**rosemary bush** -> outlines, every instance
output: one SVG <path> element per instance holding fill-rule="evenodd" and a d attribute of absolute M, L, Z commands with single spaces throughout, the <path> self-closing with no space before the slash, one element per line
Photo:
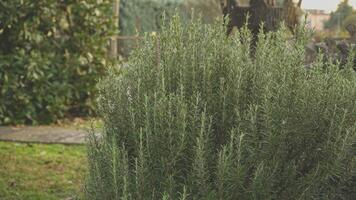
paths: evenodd
<path fill-rule="evenodd" d="M 283 28 L 276 33 L 260 34 L 253 57 L 250 52 L 251 34 L 245 28 L 228 39 L 220 22 L 213 25 L 204 25 L 196 18 L 184 26 L 177 15 L 157 36 L 146 36 L 141 49 L 134 52 L 126 68 L 107 77 L 101 84 L 99 99 L 99 110 L 105 123 L 105 134 L 101 140 L 91 137 L 89 147 L 89 172 L 86 185 L 86 199 L 131 199 L 135 200 L 160 199 L 242 200 L 295 199 L 351 199 L 355 177 L 355 159 L 354 155 L 356 126 L 356 81 L 351 66 L 340 71 L 337 65 L 330 63 L 315 62 L 310 70 L 304 68 L 304 46 L 308 38 L 304 30 L 297 30 L 296 40 L 287 42 L 286 32 Z"/>

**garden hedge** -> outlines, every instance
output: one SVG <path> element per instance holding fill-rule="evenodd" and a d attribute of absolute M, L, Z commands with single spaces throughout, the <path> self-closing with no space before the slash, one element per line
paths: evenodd
<path fill-rule="evenodd" d="M 93 107 L 93 94 L 95 90 L 97 80 L 102 76 L 109 61 L 107 57 L 107 43 L 109 38 L 115 31 L 115 26 L 112 22 L 112 0 L 72 0 L 68 1 L 48 0 L 0 0 L 0 7 L 0 124 L 49 123 L 69 114 L 74 115 L 89 113 Z"/>
<path fill-rule="evenodd" d="M 322 58 L 305 68 L 305 45 L 308 40 L 305 29 L 297 29 L 295 39 L 290 39 L 285 27 L 276 33 L 260 34 L 256 49 L 251 53 L 251 33 L 244 28 L 228 38 L 220 20 L 214 25 L 202 25 L 201 20 L 193 20 L 188 24 L 183 25 L 178 17 L 174 17 L 170 24 L 164 26 L 157 36 L 146 36 L 141 49 L 135 51 L 129 60 L 128 66 L 119 72 L 111 73 L 101 84 L 98 98 L 100 115 L 105 123 L 103 138 L 91 137 L 88 152 L 89 172 L 85 186 L 86 198 L 91 200 L 112 199 L 128 200 L 167 199 L 222 200 L 329 199 L 352 199 L 355 195 L 354 189 L 356 164 L 354 154 L 356 131 L 356 79 L 351 62 L 341 70 L 336 63 L 324 63 Z"/>

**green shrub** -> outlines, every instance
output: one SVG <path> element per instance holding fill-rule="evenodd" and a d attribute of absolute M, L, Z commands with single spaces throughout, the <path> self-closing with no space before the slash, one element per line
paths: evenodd
<path fill-rule="evenodd" d="M 108 61 L 106 44 L 109 36 L 113 35 L 114 25 L 112 21 L 112 8 L 111 0 L 104 0 L 99 2 L 95 0 L 76 0 L 68 1 L 46 0 L 14 0 L 8 1 L 0 0 L 0 7 L 0 124 L 33 123 L 50 123 L 70 112 L 78 114 L 87 113 L 94 107 L 92 99 L 97 81 L 103 74 Z"/>
<path fill-rule="evenodd" d="M 283 28 L 277 33 L 261 34 L 253 58 L 250 54 L 251 33 L 244 29 L 227 39 L 220 22 L 214 25 L 202 25 L 198 19 L 183 26 L 178 17 L 174 17 L 171 24 L 164 26 L 159 36 L 147 36 L 140 50 L 135 51 L 129 60 L 128 67 L 110 75 L 101 85 L 99 100 L 99 111 L 105 123 L 103 139 L 91 138 L 89 146 L 89 173 L 86 186 L 86 198 L 91 200 L 98 199 L 178 199 L 227 200 L 244 199 L 351 199 L 355 177 L 354 145 L 356 133 L 356 80 L 351 67 L 340 71 L 335 64 L 316 62 L 310 70 L 304 67 L 304 46 L 307 39 L 303 30 L 298 30 L 296 40 L 287 42 L 286 32 Z M 157 39 L 161 47 L 157 51 Z"/>

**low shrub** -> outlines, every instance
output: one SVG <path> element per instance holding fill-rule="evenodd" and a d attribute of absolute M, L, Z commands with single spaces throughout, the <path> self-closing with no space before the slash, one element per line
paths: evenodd
<path fill-rule="evenodd" d="M 0 124 L 49 123 L 61 118 L 69 112 L 77 114 L 89 113 L 93 107 L 93 94 L 98 80 L 105 72 L 105 67 L 108 63 L 107 54 L 107 44 L 109 37 L 115 32 L 115 26 L 112 22 L 112 0 L 84 0 L 63 1 L 51 0 L 13 0 L 9 1 L 0 1 Z"/>
<path fill-rule="evenodd" d="M 315 62 L 310 70 L 304 67 L 304 46 L 308 39 L 303 29 L 296 31 L 296 39 L 286 42 L 288 37 L 284 28 L 275 33 L 261 33 L 253 57 L 250 52 L 251 34 L 246 28 L 227 38 L 220 21 L 214 25 L 202 25 L 199 20 L 194 19 L 187 25 L 183 25 L 178 17 L 174 17 L 170 25 L 165 25 L 157 36 L 146 36 L 141 49 L 134 52 L 127 66 L 118 73 L 112 73 L 100 84 L 99 111 L 105 123 L 103 139 L 91 138 L 88 151 L 89 171 L 86 183 L 86 199 L 133 199 L 137 200 L 156 199 L 200 199 L 204 200 L 263 199 L 350 199 L 354 194 L 352 187 L 355 182 L 355 158 L 353 152 L 356 133 L 356 78 L 351 66 L 342 70 L 332 63 Z"/>

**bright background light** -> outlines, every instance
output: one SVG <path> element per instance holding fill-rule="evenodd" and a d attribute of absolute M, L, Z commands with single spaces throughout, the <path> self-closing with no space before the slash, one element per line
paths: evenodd
<path fill-rule="evenodd" d="M 303 8 L 306 9 L 316 9 L 325 10 L 329 12 L 336 10 L 337 6 L 342 0 L 303 0 L 302 5 Z M 356 0 L 349 0 L 349 4 L 355 7 L 356 9 Z"/>

